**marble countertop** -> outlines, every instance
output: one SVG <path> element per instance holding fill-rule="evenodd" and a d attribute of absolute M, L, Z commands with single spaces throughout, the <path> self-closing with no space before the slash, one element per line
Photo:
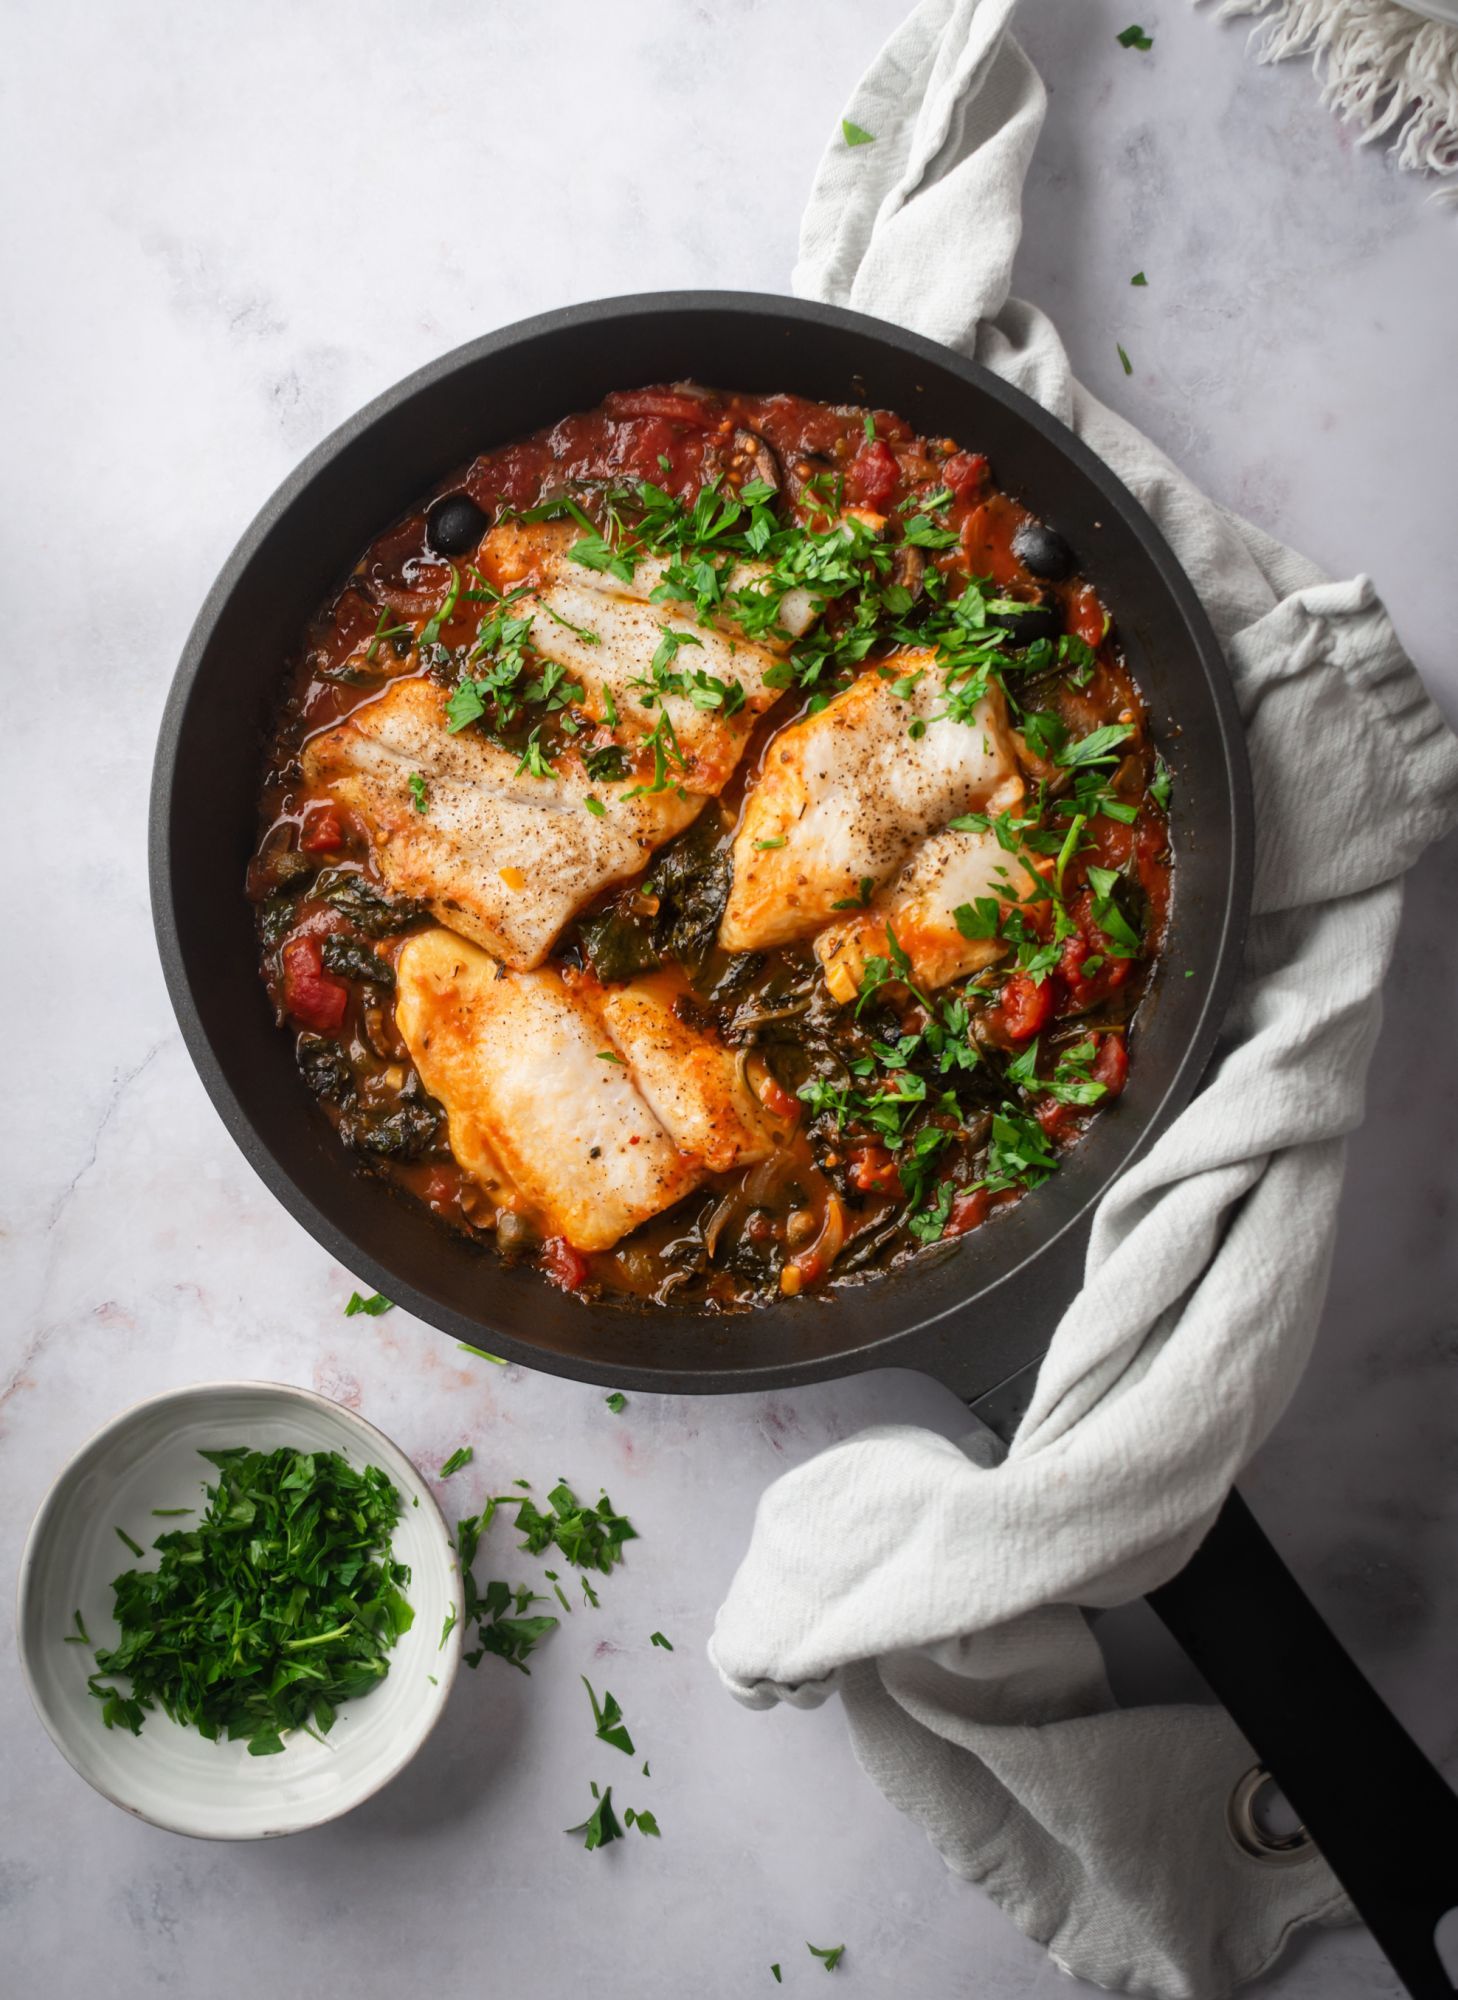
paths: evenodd
<path fill-rule="evenodd" d="M 716 1688 L 702 1646 L 766 1481 L 872 1417 L 956 1428 L 958 1407 L 927 1380 L 888 1374 L 783 1395 L 698 1402 L 637 1397 L 615 1418 L 596 1389 L 475 1365 L 406 1314 L 343 1320 L 351 1280 L 268 1197 L 223 1132 L 180 1046 L 154 955 L 144 881 L 144 815 L 153 733 L 175 658 L 210 579 L 256 508 L 307 447 L 397 376 L 483 330 L 569 299 L 683 284 L 787 290 L 802 195 L 855 77 L 901 13 L 901 0 L 645 0 L 614 10 L 574 0 L 524 10 L 466 0 L 95 4 L 25 0 L 12 11 L 3 139 L 14 199 L 5 214 L 7 797 L 41 804 L 10 867 L 9 936 L 26 941 L 25 976 L 10 979 L 0 1336 L 0 1565 L 12 1579 L 26 1522 L 64 1458 L 119 1405 L 189 1379 L 240 1374 L 301 1381 L 359 1407 L 427 1466 L 469 1438 L 477 1463 L 450 1484 L 453 1505 L 519 1474 L 606 1484 L 644 1536 L 596 1612 L 573 1616 L 530 1681 L 490 1661 L 459 1685 L 442 1729 L 406 1776 L 343 1824 L 281 1844 L 198 1846 L 127 1820 L 64 1768 L 28 1709 L 6 1612 L 0 1692 L 0 1957 L 17 2000 L 302 1991 L 377 1996 L 459 1990 L 727 1996 L 820 1979 L 803 1942 L 844 1942 L 851 1990 L 1050 2000 L 1070 1985 L 867 1786 L 836 1712 L 745 1714 Z M 1057 315 L 1081 376 L 1222 499 L 1339 573 L 1370 571 L 1441 702 L 1458 715 L 1452 616 L 1455 221 L 1329 120 L 1306 67 L 1256 68 L 1238 28 L 1165 0 L 1146 55 L 1116 46 L 1128 5 L 1028 0 L 1021 32 L 1052 93 L 1031 178 L 1017 288 Z M 1326 1613 L 1430 1754 L 1455 1771 L 1455 1174 L 1458 877 L 1451 843 L 1414 873 L 1314 1366 L 1246 1490 Z M 561 1838 L 588 1798 L 577 1670 L 603 1658 L 649 1758 L 662 1838 L 587 1858 Z M 1305 1941 L 1266 1985 L 1283 2000 L 1355 2000 L 1399 1991 L 1368 1938 L 1352 1930 Z M 1106 1621 L 1122 1687 L 1140 1696 L 1187 1688 L 1191 1675 L 1139 1608 Z"/>

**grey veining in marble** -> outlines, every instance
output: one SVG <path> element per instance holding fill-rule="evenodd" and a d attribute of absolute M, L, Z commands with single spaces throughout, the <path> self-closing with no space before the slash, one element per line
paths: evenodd
<path fill-rule="evenodd" d="M 595 1613 L 576 1613 L 528 1681 L 490 1662 L 464 1682 L 419 1765 L 345 1824 L 292 1842 L 239 1849 L 188 1844 L 126 1820 L 61 1765 L 28 1711 L 6 1614 L 0 1682 L 0 1959 L 17 2000 L 303 1991 L 382 2000 L 403 1990 L 733 1996 L 821 1980 L 803 1942 L 845 1942 L 849 1991 L 1050 2000 L 1071 1988 L 860 1779 L 837 1713 L 745 1715 L 713 1685 L 701 1649 L 761 1488 L 776 1472 L 874 1417 L 956 1425 L 958 1409 L 931 1383 L 900 1375 L 712 1404 L 635 1399 L 614 1419 L 598 1391 L 475 1365 L 405 1314 L 343 1321 L 351 1281 L 264 1194 L 220 1128 L 179 1045 L 153 954 L 144 883 L 144 809 L 152 739 L 173 661 L 216 567 L 271 487 L 335 422 L 399 375 L 481 330 L 569 299 L 679 284 L 786 288 L 803 190 L 856 74 L 900 14 L 900 0 L 542 0 L 529 10 L 491 0 L 319 1 L 11 0 L 5 86 L 4 766 L 11 823 L 0 1411 L 0 1551 L 11 1579 L 25 1524 L 61 1459 L 132 1397 L 210 1374 L 281 1376 L 356 1403 L 426 1465 L 472 1438 L 477 1462 L 449 1486 L 457 1506 L 519 1473 L 607 1483 L 645 1537 Z M 1107 0 L 1028 0 L 1021 32 L 1051 89 L 1049 123 L 1031 176 L 1018 288 L 1056 313 L 1080 374 L 1223 499 L 1337 571 L 1370 570 L 1448 713 L 1458 714 L 1453 640 L 1455 222 L 1330 121 L 1303 66 L 1259 70 L 1210 11 L 1145 0 L 1151 52 L 1115 45 L 1130 11 Z M 1451 845 L 1414 874 L 1315 1366 L 1248 1482 L 1252 1499 L 1338 1629 L 1429 1751 L 1455 1770 L 1455 1373 L 1458 882 Z M 562 1839 L 616 1753 L 595 1754 L 577 1671 L 595 1666 L 624 1703 L 654 1775 L 622 1790 L 658 1813 L 664 1837 L 587 1856 Z M 1353 2000 L 1397 1991 L 1369 1940 L 1349 1931 L 1305 1943 L 1268 1984 L 1284 2000 Z M 1138 1609 L 1105 1622 L 1123 1686 L 1144 1695 L 1190 1678 Z"/>

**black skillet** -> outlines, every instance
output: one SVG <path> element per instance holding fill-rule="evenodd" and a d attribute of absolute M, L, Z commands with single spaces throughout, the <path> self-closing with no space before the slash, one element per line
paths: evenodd
<path fill-rule="evenodd" d="M 650 295 L 566 308 L 482 338 L 428 366 L 376 400 L 321 445 L 266 504 L 225 566 L 190 636 L 163 715 L 151 803 L 151 884 L 160 955 L 185 1040 L 216 1108 L 251 1163 L 293 1216 L 350 1269 L 444 1332 L 538 1369 L 614 1386 L 678 1394 L 766 1390 L 884 1366 L 925 1369 L 1006 1430 L 1016 1421 L 1019 1377 L 1028 1380 L 1073 1289 L 1092 1205 L 1189 1098 L 1211 1056 L 1238 968 L 1249 904 L 1253 822 L 1244 744 L 1224 661 L 1194 593 L 1157 530 L 1109 470 L 1042 408 L 973 363 L 893 326 L 836 308 L 769 297 L 710 293 Z M 1164 961 L 1140 1013 L 1128 1088 L 1050 1183 L 988 1227 L 892 1279 L 726 1318 L 590 1307 L 446 1233 L 421 1210 L 357 1171 L 305 1091 L 263 996 L 242 876 L 253 844 L 263 744 L 288 658 L 309 615 L 383 525 L 476 452 L 599 401 L 608 390 L 689 376 L 722 386 L 876 404 L 988 454 L 1000 482 L 1068 538 L 1111 610 L 1173 775 L 1177 893 Z M 1322 1624 L 1234 1495 L 1195 1560 L 1152 1600 L 1280 1782 L 1414 1994 L 1450 1994 L 1432 1942 L 1433 1924 L 1458 1894 L 1458 1805 Z M 1401 1842 L 1397 1830 L 1423 1820 L 1449 1840 Z"/>

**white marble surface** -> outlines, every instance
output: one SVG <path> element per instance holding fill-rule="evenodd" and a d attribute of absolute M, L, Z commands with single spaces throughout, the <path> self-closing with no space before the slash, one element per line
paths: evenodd
<path fill-rule="evenodd" d="M 638 1398 L 615 1419 L 596 1390 L 474 1365 L 405 1314 L 343 1321 L 351 1281 L 266 1196 L 225 1137 L 179 1045 L 154 958 L 144 886 L 144 803 L 154 728 L 173 663 L 202 592 L 256 507 L 307 446 L 399 374 L 484 329 L 571 298 L 681 284 L 787 288 L 802 191 L 857 72 L 901 12 L 901 0 L 651 0 L 642 4 L 238 0 L 11 0 L 4 118 L 5 432 L 6 795 L 26 831 L 8 869 L 4 1314 L 0 1340 L 0 1550 L 11 1577 L 27 1519 L 65 1455 L 121 1403 L 172 1384 L 228 1373 L 295 1379 L 357 1404 L 427 1465 L 470 1438 L 478 1462 L 450 1483 L 453 1504 L 520 1473 L 606 1483 L 644 1535 L 594 1613 L 575 1614 L 529 1682 L 490 1662 L 460 1685 L 442 1732 L 398 1785 L 332 1831 L 251 1849 L 192 1845 L 125 1820 L 61 1765 L 27 1707 L 7 1615 L 0 1689 L 0 1963 L 18 2000 L 290 1990 L 375 1996 L 452 1991 L 731 1996 L 819 1982 L 802 1940 L 848 1943 L 840 1976 L 856 1991 L 1050 2000 L 1071 1987 L 865 1785 L 836 1713 L 745 1715 L 711 1683 L 701 1646 L 766 1479 L 874 1415 L 954 1425 L 957 1409 L 927 1381 L 890 1375 L 777 1397 L 694 1403 Z M 1120 50 L 1124 0 L 1028 0 L 1022 32 L 1053 93 L 1029 192 L 1019 288 L 1057 313 L 1080 372 L 1222 498 L 1340 572 L 1368 568 L 1449 714 L 1458 713 L 1453 641 L 1455 222 L 1327 119 L 1305 69 L 1258 70 L 1210 12 L 1143 0 L 1151 53 Z M 1454 1150 L 1457 879 L 1452 845 L 1414 876 L 1316 1364 L 1247 1489 L 1328 1614 L 1429 1751 L 1455 1770 Z M 1349 1931 L 1303 1944 L 1268 1985 L 1285 2000 L 1350 2000 L 1398 1991 L 1368 1939 Z M 582 1815 L 590 1775 L 658 1812 L 664 1839 L 585 1856 L 558 1831 Z M 624 1703 L 654 1775 L 628 1784 L 592 1743 L 577 1671 L 595 1666 Z M 1143 1692 L 1189 1682 L 1145 1612 L 1114 1622 L 1123 1684 Z"/>

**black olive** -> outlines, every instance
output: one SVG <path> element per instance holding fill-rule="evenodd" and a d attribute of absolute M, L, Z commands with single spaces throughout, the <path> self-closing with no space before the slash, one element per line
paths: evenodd
<path fill-rule="evenodd" d="M 996 613 L 996 623 L 1006 631 L 1009 644 L 1017 650 L 1024 649 L 1041 640 L 1056 641 L 1064 630 L 1060 613 L 1053 604 L 1029 603 L 1012 612 Z"/>
<path fill-rule="evenodd" d="M 435 553 L 449 557 L 467 554 L 477 547 L 488 526 L 487 516 L 466 494 L 452 494 L 435 503 L 427 514 L 426 535 L 428 544 Z"/>
<path fill-rule="evenodd" d="M 1041 522 L 1028 521 L 1017 530 L 1012 539 L 1012 551 L 1028 572 L 1044 580 L 1058 580 L 1067 576 L 1073 565 L 1073 552 L 1061 536 Z"/>

